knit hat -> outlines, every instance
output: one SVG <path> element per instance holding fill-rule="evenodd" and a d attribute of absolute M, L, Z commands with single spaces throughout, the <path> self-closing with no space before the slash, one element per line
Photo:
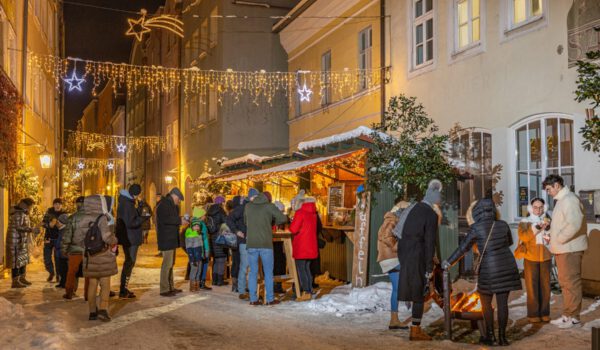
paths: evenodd
<path fill-rule="evenodd" d="M 182 193 L 179 188 L 175 187 L 170 191 L 170 194 L 175 195 L 182 201 L 184 200 L 184 197 Z"/>
<path fill-rule="evenodd" d="M 197 225 L 201 227 L 201 222 L 200 218 L 196 217 L 192 218 L 191 222 L 191 226 L 192 228 Z"/>
<path fill-rule="evenodd" d="M 442 185 L 441 181 L 437 180 L 438 179 L 434 179 L 429 182 L 429 183 L 425 196 L 423 200 L 431 204 L 441 204 L 442 197 L 441 195 Z"/>
<path fill-rule="evenodd" d="M 226 202 L 224 201 L 226 201 L 224 197 L 219 195 L 214 198 L 214 203 L 217 204 L 222 204 Z"/>
<path fill-rule="evenodd" d="M 364 184 L 363 186 L 362 184 L 358 186 L 356 192 L 358 194 L 359 194 L 365 191 L 365 189 Z"/>
<path fill-rule="evenodd" d="M 62 214 L 58 217 L 58 221 L 63 224 L 66 225 L 68 223 L 69 219 L 68 215 L 66 214 Z"/>
<path fill-rule="evenodd" d="M 248 197 L 247 195 L 248 200 L 249 200 L 254 197 L 258 195 L 259 193 L 259 191 L 258 190 L 254 188 L 250 188 L 250 190 L 248 192 Z"/>
<path fill-rule="evenodd" d="M 138 184 L 133 184 L 129 187 L 128 191 L 131 195 L 132 196 L 136 196 L 140 194 L 141 194 L 142 190 L 141 186 Z"/>
<path fill-rule="evenodd" d="M 201 218 L 206 215 L 206 211 L 204 208 L 200 207 L 194 207 L 193 210 L 193 217 L 196 218 Z"/>
<path fill-rule="evenodd" d="M 272 202 L 272 196 L 270 192 L 266 191 L 263 192 L 264 194 L 267 198 L 269 202 Z"/>

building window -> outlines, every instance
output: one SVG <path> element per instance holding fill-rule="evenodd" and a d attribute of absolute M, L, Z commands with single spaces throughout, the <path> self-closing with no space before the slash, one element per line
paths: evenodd
<path fill-rule="evenodd" d="M 480 41 L 480 29 L 481 25 L 480 0 L 455 0 L 455 50 L 457 51 L 468 47 Z"/>
<path fill-rule="evenodd" d="M 364 89 L 368 88 L 369 84 L 370 71 L 372 67 L 372 30 L 370 26 L 359 33 L 358 42 L 358 53 L 359 81 L 359 85 L 360 89 Z"/>
<path fill-rule="evenodd" d="M 571 119 L 552 117 L 547 117 L 535 120 L 521 126 L 515 131 L 517 159 L 517 203 L 519 210 L 518 215 L 527 216 L 527 206 L 530 200 L 537 197 L 545 198 L 551 208 L 554 202 L 546 194 L 542 186 L 543 179 L 550 174 L 558 174 L 564 178 L 565 186 L 574 186 L 573 128 L 573 123 Z"/>
<path fill-rule="evenodd" d="M 217 88 L 215 87 L 209 90 L 209 92 L 208 121 L 213 121 L 217 120 L 218 114 L 218 97 Z"/>
<path fill-rule="evenodd" d="M 492 137 L 490 133 L 471 129 L 465 129 L 457 134 L 450 142 L 450 157 L 452 166 L 456 168 L 460 173 L 463 180 L 458 182 L 458 187 L 460 195 L 460 215 L 464 216 L 472 201 L 482 198 L 492 187 Z"/>
<path fill-rule="evenodd" d="M 321 81 L 321 105 L 325 106 L 332 102 L 332 93 L 330 83 L 331 85 L 331 74 L 330 76 L 331 68 L 331 51 L 328 51 L 322 55 L 321 60 L 321 70 L 322 74 Z"/>
<path fill-rule="evenodd" d="M 210 24 L 209 43 L 209 47 L 212 48 L 216 46 L 218 41 L 218 9 L 216 6 L 211 12 L 210 17 Z"/>
<path fill-rule="evenodd" d="M 509 0 L 510 10 L 511 28 L 514 28 L 526 24 L 542 17 L 544 11 L 543 0 Z"/>
<path fill-rule="evenodd" d="M 434 0 L 413 0 L 412 15 L 412 50 L 413 69 L 417 69 L 425 65 L 433 63 L 434 53 Z"/>

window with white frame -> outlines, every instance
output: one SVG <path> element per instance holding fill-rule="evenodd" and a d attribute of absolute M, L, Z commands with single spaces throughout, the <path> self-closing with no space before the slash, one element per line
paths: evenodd
<path fill-rule="evenodd" d="M 515 132 L 517 157 L 516 167 L 517 171 L 517 200 L 518 216 L 527 216 L 527 206 L 530 200 L 537 197 L 545 198 L 551 208 L 554 201 L 548 198 L 542 186 L 542 182 L 547 175 L 557 174 L 563 177 L 566 186 L 574 186 L 573 125 L 573 121 L 567 118 L 552 116 L 548 116 L 531 121 L 517 128 Z"/>
<path fill-rule="evenodd" d="M 369 72 L 372 67 L 372 29 L 370 26 L 359 32 L 358 41 L 358 58 L 359 78 L 359 89 L 366 89 L 369 85 L 369 79 L 370 75 Z"/>
<path fill-rule="evenodd" d="M 480 3 L 481 0 L 455 0 L 455 49 L 456 51 L 464 49 L 480 41 L 481 18 Z"/>
<path fill-rule="evenodd" d="M 321 56 L 321 70 L 322 74 L 321 81 L 321 105 L 325 106 L 332 102 L 331 79 L 331 51 L 328 51 Z"/>
<path fill-rule="evenodd" d="M 434 57 L 434 0 L 412 0 L 412 51 L 413 70 L 429 64 L 433 63 Z"/>
<path fill-rule="evenodd" d="M 212 9 L 210 16 L 210 24 L 209 43 L 209 47 L 213 48 L 217 45 L 218 37 L 218 7 L 216 7 Z"/>
<path fill-rule="evenodd" d="M 510 18 L 511 28 L 517 27 L 535 20 L 542 17 L 544 11 L 543 0 L 508 0 L 509 2 L 510 14 L 509 12 Z"/>

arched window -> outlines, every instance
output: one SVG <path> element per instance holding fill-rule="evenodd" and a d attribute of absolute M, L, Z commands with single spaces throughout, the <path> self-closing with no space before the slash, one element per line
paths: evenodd
<path fill-rule="evenodd" d="M 557 174 L 563 177 L 565 181 L 565 186 L 574 186 L 573 126 L 573 120 L 560 116 L 551 115 L 531 120 L 517 126 L 515 131 L 516 145 L 516 183 L 518 216 L 527 216 L 527 206 L 530 200 L 536 197 L 545 198 L 551 208 L 554 204 L 548 198 L 542 187 L 542 183 L 545 177 L 551 174 Z"/>

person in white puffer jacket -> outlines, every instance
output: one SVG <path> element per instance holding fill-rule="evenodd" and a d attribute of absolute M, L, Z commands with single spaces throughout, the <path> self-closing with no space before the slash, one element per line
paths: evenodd
<path fill-rule="evenodd" d="M 561 328 L 570 328 L 581 325 L 579 319 L 582 303 L 582 289 L 581 272 L 583 252 L 588 249 L 587 226 L 583 213 L 583 209 L 578 197 L 565 186 L 563 178 L 557 175 L 550 175 L 543 181 L 543 188 L 557 201 L 552 214 L 552 223 L 550 231 L 550 251 L 554 254 L 558 272 L 558 279 L 562 290 L 563 300 L 563 312 L 560 318 L 551 322 Z"/>

